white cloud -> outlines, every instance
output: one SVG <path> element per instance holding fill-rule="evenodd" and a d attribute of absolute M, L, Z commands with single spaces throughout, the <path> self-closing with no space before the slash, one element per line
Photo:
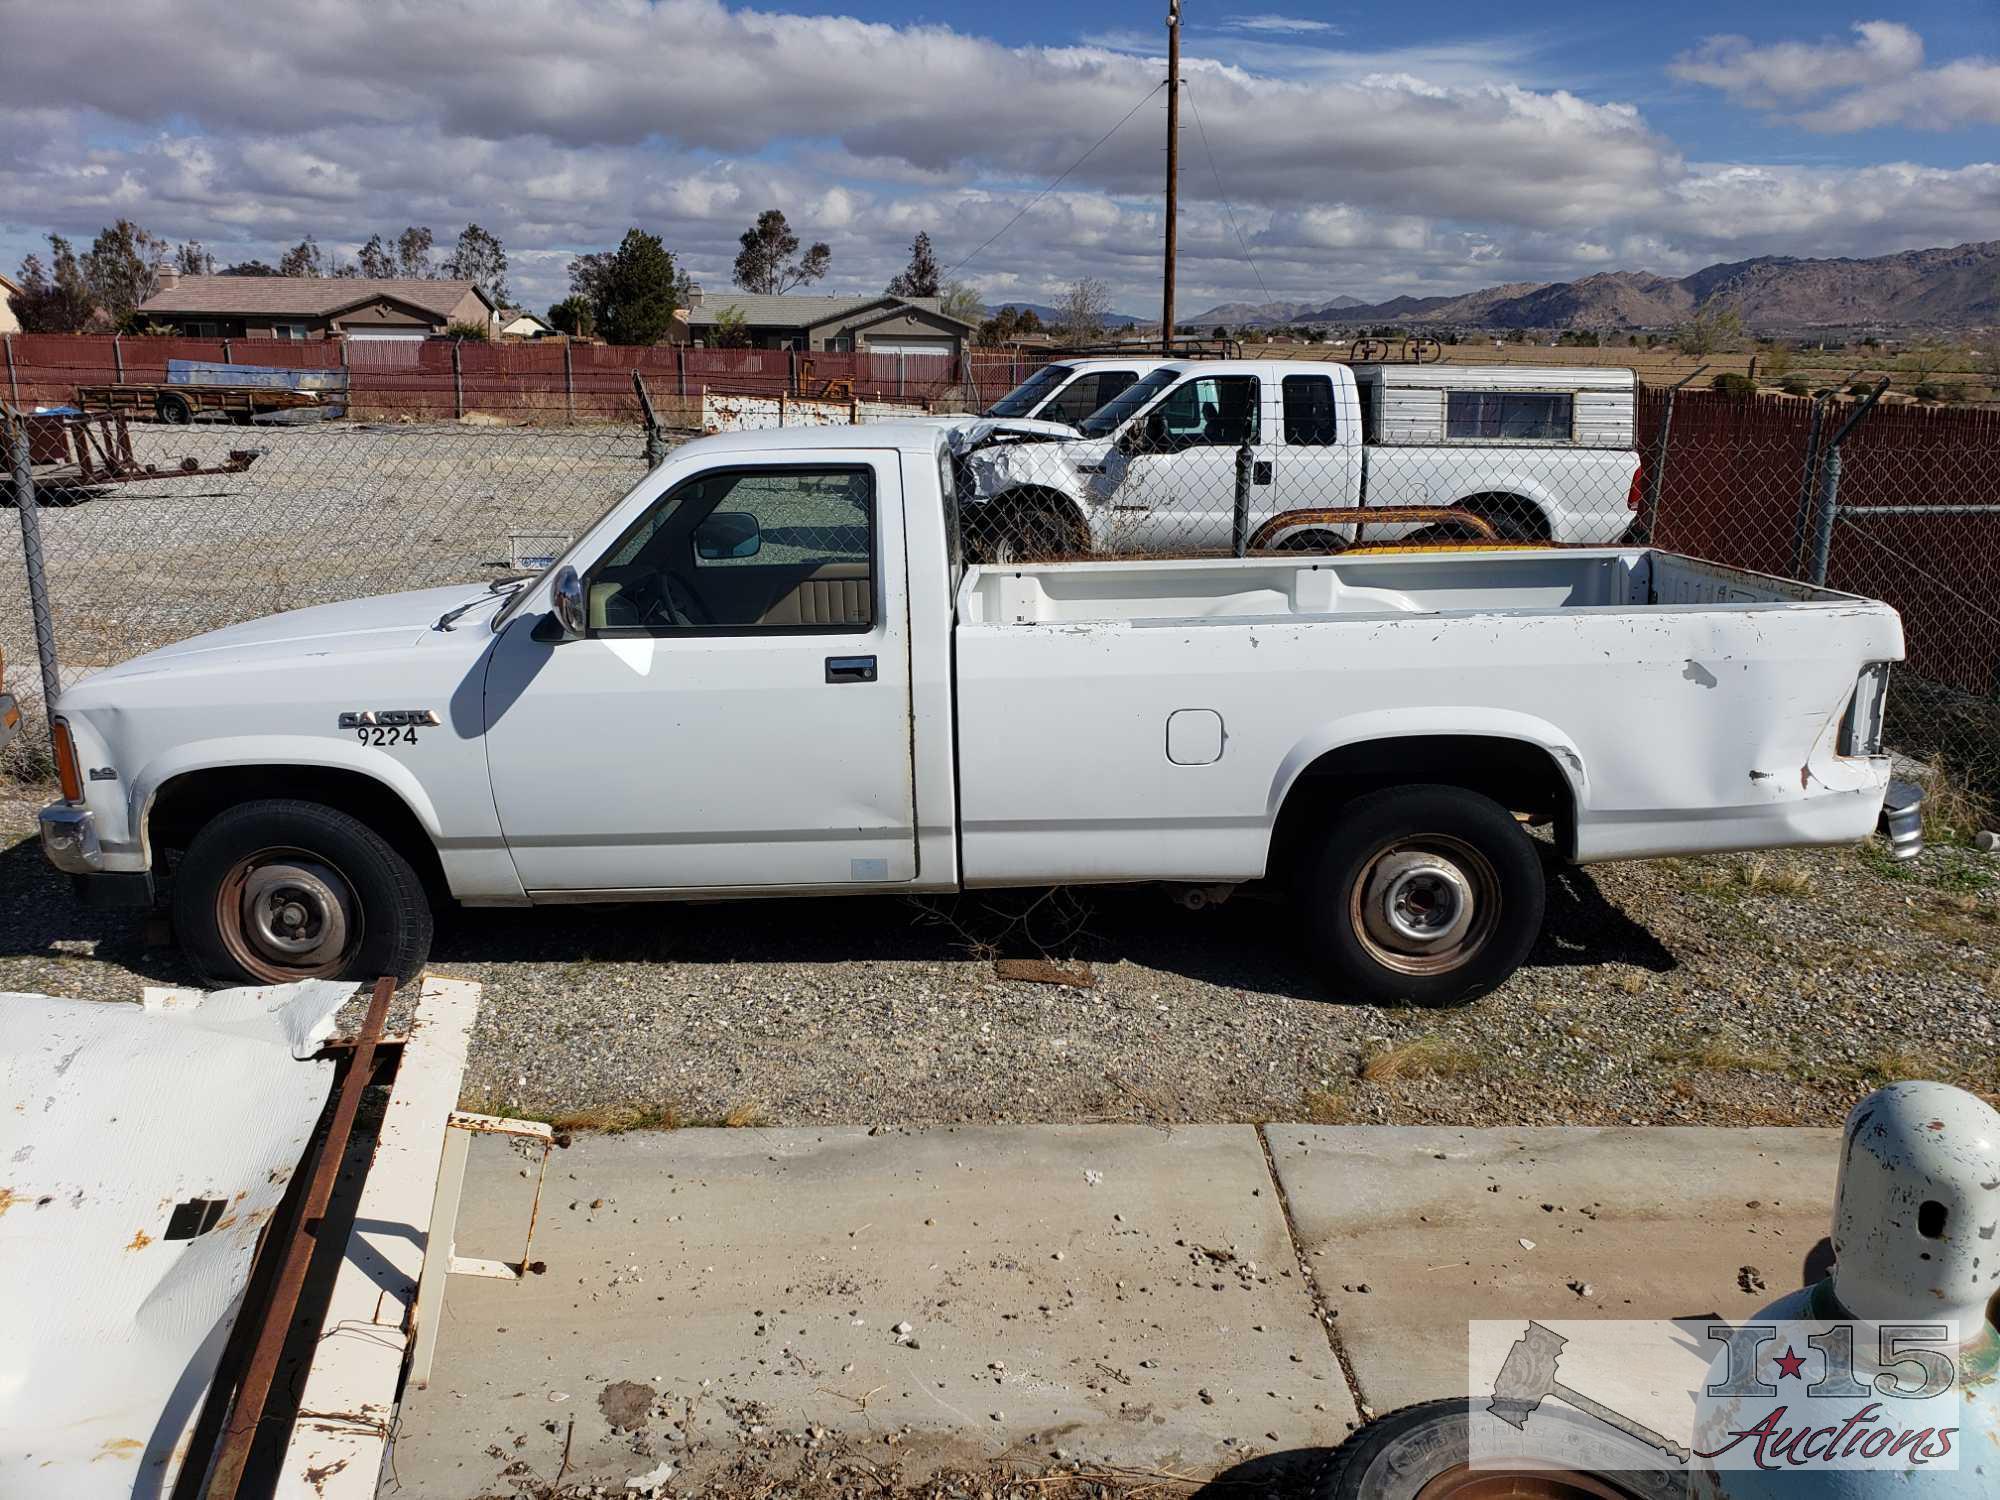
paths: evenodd
<path fill-rule="evenodd" d="M 1920 34 L 1902 23 L 1874 19 L 1853 24 L 1853 41 L 1788 42 L 1759 47 L 1740 35 L 1713 36 L 1669 66 L 1673 77 L 1720 90 L 1736 102 L 1785 114 L 1796 124 L 1819 132 L 1844 133 L 1897 124 L 1936 129 L 2000 121 L 2000 64 L 1977 58 L 1959 59 L 1937 68 L 1925 68 L 1925 46 Z"/>
<path fill-rule="evenodd" d="M 632 223 L 656 230 L 702 279 L 726 283 L 739 232 L 762 207 L 783 206 L 800 236 L 833 245 L 832 290 L 875 290 L 900 266 L 915 231 L 928 230 L 948 267 L 991 236 L 1159 82 L 1156 43 L 1017 48 L 948 28 L 726 7 L 717 0 L 492 0 L 479 26 L 421 0 L 101 1 L 92 27 L 15 28 L 0 59 L 0 250 L 10 262 L 50 229 L 83 239 L 121 212 L 175 238 L 200 237 L 228 256 L 270 258 L 309 231 L 331 246 L 429 223 L 444 242 L 469 220 L 500 233 L 515 258 L 515 287 L 538 304 L 561 294 L 569 255 L 614 244 Z M 1298 19 L 1263 12 L 1230 18 L 1235 42 L 1190 42 L 1182 176 L 1182 303 L 1263 295 L 1219 204 L 1227 197 L 1273 296 L 1450 292 L 1497 280 L 1549 280 L 1616 265 L 1674 272 L 1757 253 L 1861 253 L 2000 234 L 1993 166 L 1815 171 L 1750 163 L 1693 165 L 1632 106 L 1531 84 L 1528 43 L 1495 41 L 1373 53 L 1328 48 Z M 963 273 L 995 293 L 1040 301 L 1076 275 L 1103 276 L 1126 306 L 1149 307 L 1157 294 L 1161 117 L 1155 98 Z M 1915 80 L 1955 116 L 1980 108 L 1983 64 L 1926 65 L 1920 38 L 1895 23 L 1867 23 L 1854 40 L 1785 51 L 1719 38 L 1676 66 L 1684 76 L 1766 109 L 1857 108 Z"/>
<path fill-rule="evenodd" d="M 1221 22 L 1224 28 L 1253 32 L 1294 35 L 1303 34 L 1336 34 L 1342 29 L 1324 21 L 1266 13 L 1230 15 Z"/>

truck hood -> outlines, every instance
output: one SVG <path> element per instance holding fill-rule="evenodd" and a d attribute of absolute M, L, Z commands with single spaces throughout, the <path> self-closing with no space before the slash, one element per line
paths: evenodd
<path fill-rule="evenodd" d="M 964 417 L 950 420 L 947 442 L 953 453 L 960 456 L 1010 437 L 1043 439 L 1053 441 L 1076 441 L 1080 435 L 1074 427 L 1060 422 L 1035 419 L 998 419 L 979 417 Z"/>
<path fill-rule="evenodd" d="M 466 640 L 485 643 L 491 616 L 507 596 L 494 594 L 488 602 L 480 584 L 468 583 L 354 600 L 293 611 L 233 625 L 152 651 L 92 676 L 90 683 L 134 677 L 172 669 L 217 668 L 270 661 L 274 657 L 318 658 L 415 647 L 431 642 Z M 475 600 L 478 605 L 454 621 L 451 632 L 435 631 L 436 620 L 448 610 Z"/>

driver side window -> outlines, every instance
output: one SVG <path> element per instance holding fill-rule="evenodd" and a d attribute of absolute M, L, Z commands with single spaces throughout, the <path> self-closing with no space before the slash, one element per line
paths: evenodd
<path fill-rule="evenodd" d="M 1253 376 L 1225 376 L 1194 379 L 1178 385 L 1154 411 L 1148 423 L 1151 446 L 1157 451 L 1175 452 L 1202 446 L 1236 446 L 1259 441 L 1260 396 L 1258 379 Z"/>
<path fill-rule="evenodd" d="M 872 471 L 859 467 L 715 471 L 687 480 L 663 496 L 591 571 L 587 586 L 588 624 L 592 635 L 650 635 L 757 630 L 862 632 L 873 626 L 875 611 L 873 568 L 875 513 Z"/>

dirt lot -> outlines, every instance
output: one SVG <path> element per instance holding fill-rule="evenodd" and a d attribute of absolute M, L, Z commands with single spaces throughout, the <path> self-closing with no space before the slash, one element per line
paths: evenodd
<path fill-rule="evenodd" d="M 155 480 L 108 488 L 83 505 L 38 507 L 64 680 L 219 625 L 318 603 L 498 575 L 511 569 L 515 533 L 543 532 L 559 546 L 645 473 L 644 439 L 637 425 L 537 429 L 531 434 L 490 424 L 337 422 L 293 427 L 131 424 L 136 460 L 171 470 L 185 457 L 214 466 L 233 448 L 263 450 L 244 473 Z M 19 542 L 0 544 L 0 636 L 12 692 L 40 699 Z"/>
<path fill-rule="evenodd" d="M 1426 1012 L 1347 1003 L 1325 993 L 1303 965 L 1286 907 L 1249 898 L 1191 915 L 1151 890 L 1015 895 L 926 905 L 894 898 L 451 913 L 441 920 L 433 965 L 487 986 L 466 1085 L 469 1104 L 586 1124 L 1342 1120 L 1454 1123 L 1835 1123 L 1865 1086 L 1894 1076 L 1936 1076 L 1990 1093 L 2000 1086 L 2000 886 L 1990 857 L 1940 848 L 1901 868 L 1870 844 L 1854 849 L 1609 866 L 1557 872 L 1547 934 L 1528 966 L 1498 993 L 1456 1011 Z M 31 838 L 37 795 L 15 792 L 0 808 L 0 988 L 125 1000 L 147 983 L 192 981 L 177 951 L 135 914 L 86 910 L 44 865 Z M 1088 966 L 1089 989 L 1001 978 L 993 960 L 1049 954 Z"/>

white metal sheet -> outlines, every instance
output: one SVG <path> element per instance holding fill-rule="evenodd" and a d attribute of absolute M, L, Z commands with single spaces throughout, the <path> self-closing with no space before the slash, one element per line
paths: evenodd
<path fill-rule="evenodd" d="M 238 1307 L 259 1237 L 308 1145 L 334 1076 L 332 1063 L 307 1060 L 355 985 L 315 980 L 298 985 L 228 990 L 194 1001 L 186 992 L 160 992 L 145 1006 L 0 993 L 0 1330 L 0 1495 L 73 1499 L 160 1494 L 170 1486 Z"/>
<path fill-rule="evenodd" d="M 432 1208 L 449 1118 L 457 1102 L 482 987 L 475 983 L 426 975 L 357 1209 L 355 1224 L 323 1318 L 324 1332 L 301 1392 L 300 1408 L 276 1489 L 277 1500 L 361 1500 L 374 1495 L 393 1424 L 419 1278 L 427 1253 L 450 1254 L 451 1225 L 434 1226 L 441 1241 L 433 1248 Z"/>

